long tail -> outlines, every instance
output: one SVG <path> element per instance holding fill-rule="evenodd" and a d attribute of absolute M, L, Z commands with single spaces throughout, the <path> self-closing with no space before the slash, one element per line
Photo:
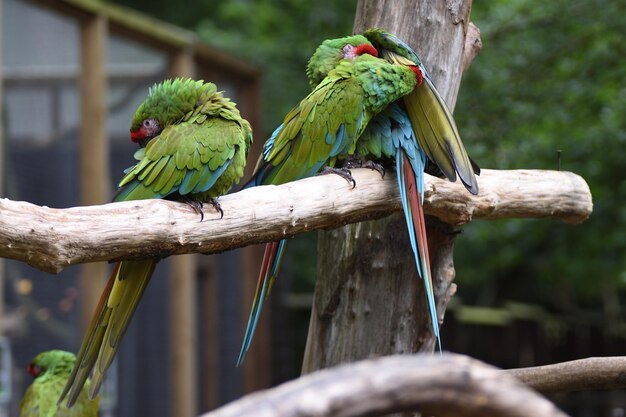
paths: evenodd
<path fill-rule="evenodd" d="M 264 302 L 269 295 L 278 274 L 286 246 L 286 240 L 282 240 L 278 242 L 271 242 L 266 245 L 262 264 L 260 271 L 255 294 L 240 353 L 237 362 L 237 367 L 243 363 L 246 354 L 250 347 L 258 322 L 261 310 Z"/>
<path fill-rule="evenodd" d="M 418 272 L 424 282 L 433 332 L 437 340 L 439 352 L 441 350 L 441 343 L 436 305 L 433 287 L 426 231 L 423 207 L 424 189 L 424 173 L 425 157 L 410 160 L 402 149 L 398 148 L 396 155 L 396 165 L 399 188 L 410 240 Z"/>
<path fill-rule="evenodd" d="M 76 401 L 93 368 L 93 378 L 90 386 L 89 395 L 90 399 L 94 399 L 98 392 L 106 372 L 119 348 L 121 340 L 154 270 L 156 264 L 156 260 L 140 260 L 138 261 L 126 261 L 117 263 L 111 275 L 103 292 L 78 354 L 75 365 L 60 397 L 59 404 L 68 395 L 67 406 L 71 407 Z"/>

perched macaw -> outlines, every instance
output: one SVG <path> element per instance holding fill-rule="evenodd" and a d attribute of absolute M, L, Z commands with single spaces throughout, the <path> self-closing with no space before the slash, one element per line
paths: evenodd
<path fill-rule="evenodd" d="M 286 115 L 282 123 L 264 145 L 263 151 L 252 178 L 246 186 L 279 184 L 315 175 L 324 167 L 333 167 L 336 161 L 354 154 L 358 139 L 370 121 L 390 104 L 413 91 L 418 81 L 418 74 L 409 66 L 393 64 L 379 58 L 376 50 L 365 37 L 358 35 L 324 42 L 310 60 L 307 72 L 324 72 L 310 94 Z M 250 345 L 263 302 L 267 296 L 277 275 L 285 248 L 286 240 L 267 244 L 251 312 L 238 361 L 240 365 Z M 334 63 L 320 70 L 314 66 L 327 54 L 333 55 Z"/>
<path fill-rule="evenodd" d="M 52 350 L 41 353 L 34 358 L 27 368 L 27 371 L 34 379 L 26 391 L 20 403 L 20 417 L 97 417 L 99 401 L 97 397 L 92 400 L 87 397 L 87 391 L 91 381 L 87 380 L 85 386 L 79 393 L 76 404 L 70 409 L 64 404 L 58 404 L 59 397 L 75 364 L 76 358 L 74 354 L 60 350 Z"/>
<path fill-rule="evenodd" d="M 142 147 L 135 154 L 138 163 L 126 171 L 113 201 L 121 201 L 165 198 L 200 203 L 208 200 L 221 212 L 215 198 L 227 192 L 231 186 L 242 178 L 252 135 L 249 123 L 241 117 L 234 103 L 217 91 L 215 84 L 187 79 L 166 80 L 152 87 L 147 98 L 137 109 L 132 120 L 130 132 L 131 140 Z M 75 402 L 88 375 L 93 370 L 93 379 L 89 392 L 91 399 L 95 396 L 118 349 L 122 338 L 158 261 L 154 259 L 117 262 L 103 293 L 78 355 L 77 363 L 60 398 L 67 396 L 70 407 Z"/>
<path fill-rule="evenodd" d="M 367 158 L 396 160 L 397 177 L 410 239 L 419 275 L 424 278 L 431 322 L 440 350 L 441 346 L 438 322 L 432 284 L 422 204 L 424 192 L 424 170 L 428 167 L 431 172 L 445 174 L 451 181 L 455 181 L 457 173 L 468 190 L 475 194 L 479 191 L 474 173 L 479 173 L 479 168 L 468 158 L 449 110 L 437 91 L 428 73 L 413 50 L 396 37 L 379 29 L 373 29 L 364 33 L 365 40 L 360 36 L 349 37 L 324 41 L 310 60 L 306 70 L 312 90 L 316 88 L 344 57 L 343 50 L 346 44 L 358 45 L 362 49 L 370 49 L 370 45 L 376 49 L 374 56 L 380 55 L 392 64 L 408 67 L 416 75 L 415 87 L 400 99 L 393 102 L 373 118 L 357 141 L 355 154 Z M 277 275 L 285 244 L 285 240 L 268 245 L 250 318 L 239 362 L 249 347 L 263 300 L 267 295 Z M 266 150 L 272 146 L 271 138 L 266 145 Z M 395 83 L 394 79 L 388 79 L 388 83 Z"/>

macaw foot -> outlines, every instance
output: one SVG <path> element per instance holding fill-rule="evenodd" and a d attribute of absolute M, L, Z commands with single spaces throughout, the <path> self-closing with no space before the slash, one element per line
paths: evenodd
<path fill-rule="evenodd" d="M 186 204 L 193 208 L 195 212 L 201 216 L 201 222 L 203 221 L 204 217 L 203 207 L 204 205 L 203 201 L 196 199 L 192 197 L 184 196 L 181 201 Z M 224 214 L 223 210 L 220 205 L 216 198 L 210 197 L 204 202 L 211 204 L 220 215 L 220 219 L 222 219 Z"/>
<path fill-rule="evenodd" d="M 364 160 L 358 157 L 352 156 L 347 158 L 344 167 L 349 169 L 356 168 L 366 168 L 377 171 L 381 176 L 383 179 L 386 172 L 384 167 L 382 164 L 375 162 L 371 160 Z"/>
<path fill-rule="evenodd" d="M 352 176 L 351 171 L 347 168 L 335 168 L 326 166 L 317 174 L 320 175 L 335 174 L 340 176 L 350 183 L 352 184 L 352 188 L 356 188 L 356 182 Z"/>

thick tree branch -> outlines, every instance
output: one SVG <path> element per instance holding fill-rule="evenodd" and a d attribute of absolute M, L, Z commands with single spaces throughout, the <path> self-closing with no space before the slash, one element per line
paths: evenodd
<path fill-rule="evenodd" d="M 544 398 L 535 393 L 515 379 L 496 369 L 465 356 L 452 354 L 436 355 L 425 354 L 409 356 L 405 355 L 378 358 L 327 369 L 310 374 L 272 389 L 252 394 L 212 412 L 203 415 L 203 417 L 255 416 L 262 417 L 295 416 L 336 417 L 385 415 L 389 413 L 416 410 L 421 411 L 423 415 L 449 416 L 514 417 L 530 416 L 541 417 L 562 417 L 567 416 Z"/>
<path fill-rule="evenodd" d="M 626 389 L 626 357 L 597 357 L 577 360 L 550 365 L 507 370 L 505 372 L 517 378 L 525 384 L 542 393 L 560 393 L 572 391 L 602 389 Z"/>
<path fill-rule="evenodd" d="M 343 179 L 334 175 L 320 176 L 278 186 L 257 187 L 219 198 L 225 216 L 221 219 L 210 205 L 205 206 L 204 222 L 188 205 L 160 200 L 137 201 L 62 209 L 54 209 L 0 198 L 0 257 L 20 260 L 42 270 L 55 273 L 72 264 L 126 258 L 157 257 L 194 252 L 213 253 L 251 244 L 274 240 L 315 229 L 334 228 L 344 224 L 382 217 L 401 209 L 395 176 L 389 173 L 383 180 L 378 173 L 363 168 L 352 171 L 357 184 L 354 189 Z M 582 177 L 566 172 L 528 170 L 502 171 L 484 170 L 479 179 L 481 191 L 477 197 L 471 195 L 459 184 L 427 176 L 425 206 L 427 214 L 435 215 L 447 223 L 459 225 L 474 219 L 494 219 L 520 217 L 557 218 L 569 223 L 580 223 L 590 215 L 592 208 L 591 193 Z"/>

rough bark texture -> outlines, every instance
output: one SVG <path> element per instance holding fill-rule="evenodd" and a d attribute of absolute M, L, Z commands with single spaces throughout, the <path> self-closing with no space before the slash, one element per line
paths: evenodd
<path fill-rule="evenodd" d="M 321 233 L 318 246 L 318 276 L 313 310 L 303 365 L 303 373 L 375 355 L 432 351 L 436 342 L 429 325 L 423 284 L 417 274 L 403 218 L 399 214 L 385 220 L 347 226 L 339 230 Z M 463 70 L 467 68 L 480 47 L 479 32 L 474 26 L 467 40 L 471 0 L 425 2 L 379 0 L 359 0 L 353 31 L 357 33 L 371 27 L 382 27 L 408 42 L 418 54 L 450 108 L 454 108 Z M 450 226 L 427 219 L 427 230 L 438 314 L 441 323 L 446 305 L 454 291 L 453 243 Z M 460 189 L 458 195 L 469 194 Z M 471 144 L 466 144 L 467 149 L 471 153 Z M 433 197 L 438 198 L 439 187 Z"/>
<path fill-rule="evenodd" d="M 390 173 L 383 180 L 377 172 L 357 168 L 352 174 L 358 184 L 354 189 L 343 178 L 333 175 L 320 176 L 278 186 L 256 187 L 219 198 L 225 215 L 222 220 L 210 205 L 204 208 L 204 222 L 188 205 L 161 200 L 147 200 L 63 209 L 54 209 L 0 198 L 0 257 L 16 259 L 48 272 L 58 272 L 69 265 L 95 261 L 166 256 L 193 252 L 214 253 L 255 243 L 265 242 L 320 228 L 333 228 L 353 222 L 382 217 L 401 210 L 396 178 Z M 428 176 L 426 182 L 425 211 L 440 217 L 448 223 L 461 224 L 474 218 L 543 217 L 557 218 L 572 223 L 582 222 L 590 215 L 592 207 L 590 190 L 582 178 L 572 173 L 548 171 L 485 171 L 478 181 L 482 191 L 479 196 L 470 196 L 461 185 Z M 394 239 L 407 239 L 401 221 L 385 219 L 398 227 Z M 402 262 L 413 265 L 411 255 L 407 247 Z M 379 232 L 371 234 L 378 240 Z"/>
<path fill-rule="evenodd" d="M 441 417 L 479 416 L 484 417 L 563 417 L 567 416 L 548 401 L 505 373 L 472 359 L 459 355 L 435 355 L 395 356 L 375 359 L 316 372 L 272 389 L 252 394 L 217 410 L 203 415 L 205 417 L 253 416 L 258 417 L 301 416 L 329 417 L 375 416 L 410 410 L 419 410 L 425 415 L 435 415 Z"/>

